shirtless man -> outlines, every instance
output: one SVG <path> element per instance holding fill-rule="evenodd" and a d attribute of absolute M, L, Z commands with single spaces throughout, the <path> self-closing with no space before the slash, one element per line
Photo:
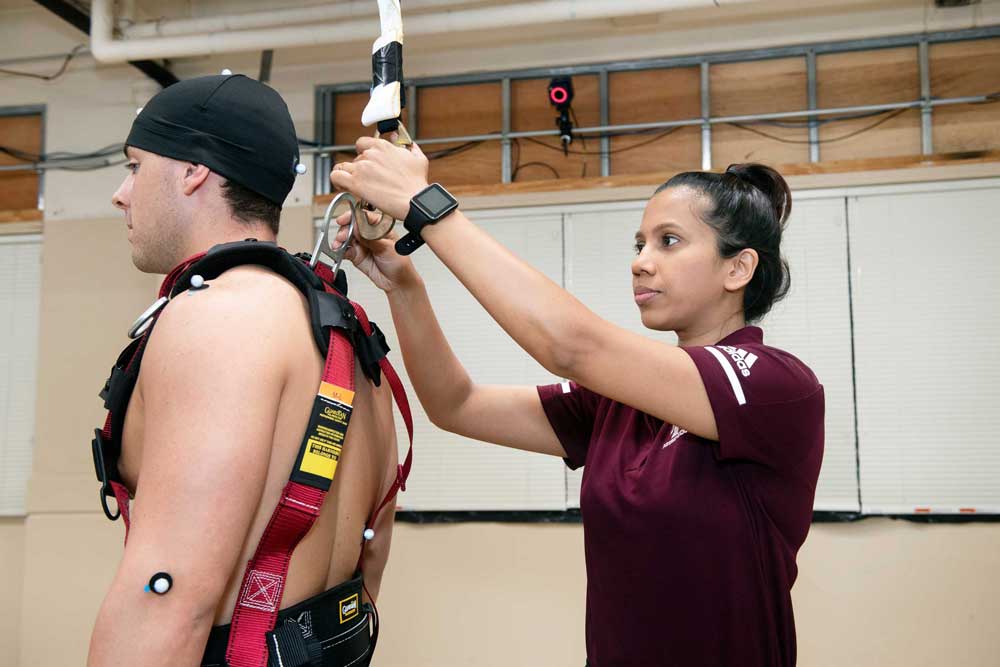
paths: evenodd
<path fill-rule="evenodd" d="M 230 623 L 245 571 L 293 468 L 324 368 L 324 359 L 312 337 L 307 300 L 288 280 L 260 266 L 244 265 L 226 271 L 206 288 L 170 300 L 151 333 L 126 415 L 118 471 L 132 496 L 130 533 L 119 568 L 99 612 L 91 640 L 89 666 L 221 664 L 205 651 L 213 627 Z M 269 87 L 241 76 L 214 76 L 184 81 L 162 91 L 140 113 L 126 143 L 128 175 L 113 197 L 113 204 L 124 212 L 133 263 L 142 272 L 164 274 L 188 257 L 222 243 L 249 239 L 275 241 L 281 204 L 292 185 L 299 156 L 293 124 L 281 97 Z M 397 456 L 390 395 L 386 382 L 377 388 L 356 368 L 356 398 L 342 458 L 317 521 L 293 553 L 280 608 L 285 609 L 350 579 L 361 556 L 367 592 L 376 597 L 390 546 L 392 503 L 379 516 L 374 537 L 362 547 L 364 524 L 395 479 Z M 169 572 L 174 585 L 165 596 L 143 590 L 153 573 Z"/>

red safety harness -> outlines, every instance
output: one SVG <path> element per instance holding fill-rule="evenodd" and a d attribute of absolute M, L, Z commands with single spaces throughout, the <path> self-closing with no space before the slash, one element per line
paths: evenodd
<path fill-rule="evenodd" d="M 378 327 L 369 321 L 362 307 L 346 298 L 346 280 L 321 262 L 309 269 L 307 256 L 293 256 L 273 244 L 250 241 L 222 245 L 186 260 L 167 276 L 161 287 L 158 301 L 144 314 L 129 333 L 137 338 L 122 352 L 102 393 L 108 412 L 103 429 L 97 429 L 93 447 L 104 512 L 113 520 L 122 515 L 129 536 L 129 495 L 117 471 L 124 417 L 148 338 L 163 307 L 175 294 L 197 288 L 201 281 L 215 278 L 227 269 L 241 264 L 262 264 L 287 278 L 308 296 L 314 336 L 326 356 L 322 380 L 293 470 L 254 554 L 246 567 L 231 624 L 226 659 L 231 667 L 261 667 L 268 664 L 269 647 L 281 603 L 291 555 L 318 517 L 341 455 L 352 410 L 355 386 L 355 357 L 360 360 L 364 373 L 378 386 L 382 373 L 388 382 L 408 431 L 410 447 L 393 483 L 366 523 L 361 556 L 380 513 L 404 487 L 412 464 L 412 417 L 401 381 L 384 354 L 389 350 Z M 115 497 L 119 512 L 112 515 L 106 498 Z"/>

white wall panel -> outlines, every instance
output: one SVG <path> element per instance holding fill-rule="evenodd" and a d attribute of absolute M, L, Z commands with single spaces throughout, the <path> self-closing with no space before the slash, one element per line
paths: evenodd
<path fill-rule="evenodd" d="M 852 252 L 862 507 L 867 512 L 908 513 L 918 510 L 1000 512 L 1000 448 L 996 439 L 1000 428 L 997 382 L 1000 372 L 1000 348 L 995 337 L 1000 318 L 1000 217 L 1000 182 L 988 181 L 962 189 L 927 186 L 920 190 L 857 196 L 849 198 Z"/>

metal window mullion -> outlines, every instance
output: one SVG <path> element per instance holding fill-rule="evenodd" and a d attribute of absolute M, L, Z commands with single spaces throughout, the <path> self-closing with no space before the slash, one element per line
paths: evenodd
<path fill-rule="evenodd" d="M 331 145 L 335 139 L 333 132 L 333 128 L 335 117 L 335 93 L 325 90 L 318 98 L 314 123 L 316 140 L 325 146 Z M 317 150 L 313 161 L 314 175 L 314 193 L 319 194 L 327 194 L 331 191 L 329 181 L 326 176 L 331 170 L 331 160 L 329 152 Z"/>
<path fill-rule="evenodd" d="M 921 91 L 921 122 L 922 154 L 929 155 L 933 153 L 933 134 L 932 130 L 933 110 L 931 99 L 930 67 L 929 56 L 929 44 L 927 39 L 922 39 L 918 45 L 918 55 Z"/>
<path fill-rule="evenodd" d="M 710 102 L 710 90 L 709 63 L 703 60 L 700 64 L 700 82 L 702 127 L 701 136 L 702 170 L 707 171 L 711 170 L 712 166 L 711 139 L 711 126 L 710 119 L 711 115 Z"/>
<path fill-rule="evenodd" d="M 510 183 L 512 179 L 512 159 L 511 140 L 509 136 L 511 129 L 511 80 L 505 77 L 501 82 L 502 123 L 501 140 L 501 183 Z"/>
<path fill-rule="evenodd" d="M 418 115 L 417 100 L 418 88 L 414 83 L 407 86 L 407 102 L 408 108 L 407 129 L 412 139 L 416 140 L 418 131 Z"/>
<path fill-rule="evenodd" d="M 806 56 L 807 64 L 808 107 L 810 111 L 817 109 L 817 68 L 816 55 L 815 51 L 809 51 Z M 810 163 L 816 163 L 820 161 L 819 123 L 817 117 L 811 116 L 809 119 L 809 141 Z"/>
<path fill-rule="evenodd" d="M 600 122 L 601 127 L 609 125 L 609 72 L 605 69 L 599 73 Z M 602 177 L 606 177 L 610 175 L 610 139 L 609 135 L 605 133 L 601 133 L 600 140 L 600 172 Z"/>

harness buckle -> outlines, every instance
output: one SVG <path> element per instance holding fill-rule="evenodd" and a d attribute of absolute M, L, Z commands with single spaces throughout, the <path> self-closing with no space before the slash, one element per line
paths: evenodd
<path fill-rule="evenodd" d="M 117 520 L 121 514 L 121 509 L 119 506 L 116 512 L 112 513 L 107 501 L 108 497 L 116 497 L 111 486 L 112 472 L 108 470 L 105 454 L 105 448 L 108 443 L 104 438 L 101 429 L 95 429 L 95 437 L 92 441 L 92 451 L 97 478 L 101 485 L 99 492 L 99 496 L 102 508 L 106 516 L 112 521 Z"/>
<path fill-rule="evenodd" d="M 284 623 L 277 625 L 274 630 L 266 633 L 266 641 L 268 648 L 268 667 L 308 667 L 322 665 L 323 649 L 321 644 L 316 638 L 311 636 L 307 638 L 303 629 L 295 619 L 287 618 Z"/>

